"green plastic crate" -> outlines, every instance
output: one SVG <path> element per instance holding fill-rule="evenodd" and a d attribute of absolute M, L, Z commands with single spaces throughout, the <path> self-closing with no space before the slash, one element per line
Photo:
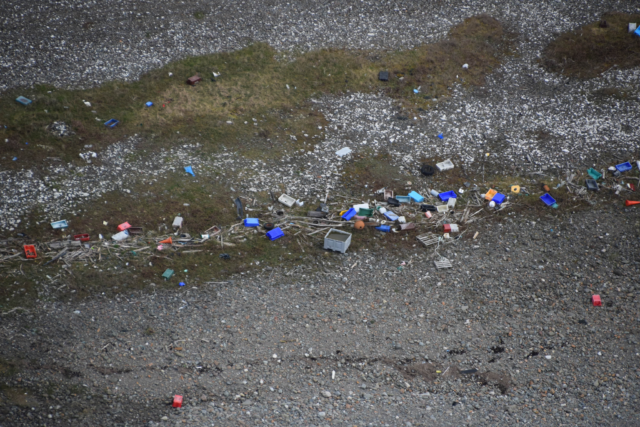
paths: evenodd
<path fill-rule="evenodd" d="M 602 174 L 600 173 L 596 170 L 592 168 L 589 168 L 587 172 L 595 181 L 596 179 L 596 181 L 602 177 Z"/>
<path fill-rule="evenodd" d="M 168 269 L 162 274 L 162 277 L 166 280 L 168 280 L 174 274 L 174 270 Z"/>
<path fill-rule="evenodd" d="M 373 209 L 368 209 L 360 208 L 358 212 L 358 215 L 361 216 L 371 217 L 373 214 Z"/>

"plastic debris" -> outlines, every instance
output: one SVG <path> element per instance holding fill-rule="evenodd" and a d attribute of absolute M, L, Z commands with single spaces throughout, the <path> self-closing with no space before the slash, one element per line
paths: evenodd
<path fill-rule="evenodd" d="M 447 202 L 447 207 L 451 209 L 454 209 L 457 201 L 457 199 L 452 197 L 453 198 L 449 198 Z"/>
<path fill-rule="evenodd" d="M 129 236 L 129 234 L 127 230 L 123 230 L 125 231 L 122 231 L 113 235 L 112 238 L 115 241 L 121 241 L 127 239 Z"/>
<path fill-rule="evenodd" d="M 350 245 L 351 241 L 352 234 L 339 230 L 331 228 L 325 236 L 324 243 L 324 249 L 336 251 L 343 253 L 345 253 Z"/>
<path fill-rule="evenodd" d="M 437 269 L 453 268 L 451 263 L 447 258 L 441 257 L 439 260 L 435 261 L 434 262 Z"/>
<path fill-rule="evenodd" d="M 167 280 L 173 276 L 174 272 L 174 270 L 170 269 L 166 269 L 162 276 L 165 280 Z"/>
<path fill-rule="evenodd" d="M 90 238 L 89 234 L 78 234 L 73 236 L 73 240 L 75 241 L 86 242 L 90 240 Z"/>
<path fill-rule="evenodd" d="M 585 182 L 585 184 L 588 190 L 591 191 L 598 191 L 599 189 L 598 185 L 595 179 L 586 179 Z"/>
<path fill-rule="evenodd" d="M 345 212 L 341 217 L 347 221 L 351 220 L 357 213 L 355 209 L 353 208 L 351 208 Z"/>
<path fill-rule="evenodd" d="M 437 205 L 436 208 L 438 213 L 445 213 L 449 211 L 449 209 L 448 205 Z"/>
<path fill-rule="evenodd" d="M 259 219 L 255 218 L 246 218 L 244 221 L 244 226 L 247 227 L 258 227 L 259 225 Z"/>
<path fill-rule="evenodd" d="M 341 157 L 342 157 L 351 153 L 352 151 L 350 148 L 346 147 L 344 147 L 336 152 L 336 156 L 337 155 Z"/>
<path fill-rule="evenodd" d="M 416 237 L 423 245 L 428 247 L 429 246 L 437 244 L 440 238 L 436 235 L 432 233 L 426 233 Z"/>
<path fill-rule="evenodd" d="M 631 206 L 640 204 L 640 201 L 636 201 L 626 200 L 625 202 L 625 206 Z"/>
<path fill-rule="evenodd" d="M 282 194 L 278 199 L 278 201 L 288 207 L 292 207 L 294 204 L 296 200 L 293 198 L 285 194 Z"/>
<path fill-rule="evenodd" d="M 516 185 L 512 185 L 511 187 L 511 191 L 512 193 L 516 193 L 516 194 L 520 193 L 520 186 Z"/>
<path fill-rule="evenodd" d="M 149 107 L 153 106 L 153 102 L 149 101 L 145 103 L 146 108 L 147 107 Z"/>
<path fill-rule="evenodd" d="M 119 121 L 115 119 L 111 119 L 107 121 L 104 124 L 106 127 L 113 128 L 119 123 Z"/>
<path fill-rule="evenodd" d="M 637 23 L 628 23 L 628 32 L 631 33 L 635 32 L 638 27 L 637 28 Z"/>
<path fill-rule="evenodd" d="M 401 196 L 397 195 L 396 198 L 396 200 L 402 204 L 402 203 L 407 204 L 411 203 L 411 197 L 407 196 Z"/>
<path fill-rule="evenodd" d="M 182 406 L 183 401 L 183 397 L 179 395 L 175 395 L 174 397 L 172 406 L 175 408 L 181 408 Z"/>
<path fill-rule="evenodd" d="M 392 212 L 393 211 L 388 211 L 383 214 L 389 221 L 394 221 L 398 220 L 399 216 Z"/>
<path fill-rule="evenodd" d="M 126 230 L 132 226 L 127 222 L 121 223 L 123 224 L 118 225 L 117 229 L 118 231 L 122 231 Z"/>
<path fill-rule="evenodd" d="M 490 201 L 494 198 L 493 197 L 497 194 L 497 191 L 493 189 L 489 189 L 489 191 L 484 195 L 485 200 Z"/>
<path fill-rule="evenodd" d="M 32 259 L 37 258 L 37 254 L 36 250 L 35 245 L 24 245 L 23 248 L 27 259 Z"/>
<path fill-rule="evenodd" d="M 420 203 L 424 201 L 424 197 L 415 191 L 411 191 L 408 195 L 412 200 L 418 203 Z"/>
<path fill-rule="evenodd" d="M 602 174 L 596 170 L 592 168 L 591 168 L 586 172 L 596 181 L 602 177 Z"/>
<path fill-rule="evenodd" d="M 439 193 L 438 196 L 439 197 L 441 201 L 445 202 L 449 200 L 451 198 L 457 198 L 457 196 L 455 192 L 453 191 L 446 191 L 448 192 Z"/>
<path fill-rule="evenodd" d="M 443 133 L 440 133 L 436 136 L 440 139 L 443 139 L 444 138 Z"/>
<path fill-rule="evenodd" d="M 241 198 L 236 198 L 234 202 L 234 203 L 236 207 L 237 219 L 239 220 L 243 218 L 244 216 L 244 211 L 242 203 L 243 202 L 239 199 Z"/>
<path fill-rule="evenodd" d="M 164 244 L 171 244 L 173 243 L 172 238 L 173 237 L 170 237 L 166 239 L 159 242 L 159 243 Z"/>
<path fill-rule="evenodd" d="M 382 225 L 375 227 L 375 229 L 384 232 L 389 232 L 391 231 L 391 227 L 387 225 Z"/>
<path fill-rule="evenodd" d="M 173 221 L 172 226 L 175 229 L 181 229 L 183 224 L 183 218 L 179 216 L 176 216 Z"/>
<path fill-rule="evenodd" d="M 389 80 L 389 72 L 387 71 L 380 71 L 378 75 L 378 79 L 381 81 L 385 81 L 385 82 Z"/>
<path fill-rule="evenodd" d="M 225 260 L 230 260 L 231 258 L 231 256 L 229 254 L 225 253 L 219 255 L 219 258 Z"/>
<path fill-rule="evenodd" d="M 398 207 L 400 206 L 400 201 L 395 198 L 391 197 L 387 199 L 387 203 L 391 206 Z"/>
<path fill-rule="evenodd" d="M 540 198 L 547 206 L 551 206 L 556 205 L 556 200 L 549 194 L 547 193 L 540 197 Z"/>
<path fill-rule="evenodd" d="M 193 171 L 192 166 L 187 166 L 185 167 L 184 168 L 185 172 L 189 174 L 194 177 L 195 177 L 195 173 Z"/>
<path fill-rule="evenodd" d="M 592 303 L 594 307 L 600 306 L 602 305 L 600 296 L 598 295 L 592 295 L 591 300 Z"/>
<path fill-rule="evenodd" d="M 459 232 L 459 228 L 457 224 L 443 224 L 443 228 L 445 233 L 455 233 Z"/>
<path fill-rule="evenodd" d="M 632 169 L 632 166 L 630 162 L 625 162 L 615 166 L 615 167 L 620 173 L 628 171 Z"/>
<path fill-rule="evenodd" d="M 16 99 L 17 102 L 25 106 L 27 106 L 33 102 L 31 100 L 27 98 L 22 96 L 18 96 Z"/>
<path fill-rule="evenodd" d="M 186 285 L 185 282 L 179 282 L 179 285 L 180 287 L 184 287 Z"/>
<path fill-rule="evenodd" d="M 437 163 L 436 166 L 437 168 L 440 172 L 452 169 L 454 168 L 454 165 L 450 159 L 448 159 L 443 162 Z"/>
<path fill-rule="evenodd" d="M 266 236 L 272 241 L 276 240 L 284 236 L 284 234 L 280 227 L 277 227 L 266 233 Z"/>
<path fill-rule="evenodd" d="M 496 203 L 497 204 L 501 204 L 505 201 L 506 197 L 505 195 L 500 193 L 496 193 L 492 199 L 492 201 Z"/>
<path fill-rule="evenodd" d="M 466 70 L 469 68 L 469 65 L 466 63 L 462 65 L 462 68 Z"/>
<path fill-rule="evenodd" d="M 199 76 L 195 75 L 187 79 L 187 84 L 191 85 L 193 86 L 202 81 L 202 78 Z"/>
<path fill-rule="evenodd" d="M 52 222 L 51 225 L 53 229 L 60 229 L 67 228 L 68 226 L 68 222 L 65 220 L 60 220 L 58 221 Z"/>

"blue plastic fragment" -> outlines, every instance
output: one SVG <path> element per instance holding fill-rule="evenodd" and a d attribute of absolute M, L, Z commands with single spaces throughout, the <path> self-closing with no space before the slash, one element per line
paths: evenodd
<path fill-rule="evenodd" d="M 400 217 L 391 211 L 388 211 L 383 214 L 387 219 L 391 221 L 396 221 Z"/>
<path fill-rule="evenodd" d="M 248 218 L 244 219 L 244 226 L 247 227 L 255 227 L 259 226 L 259 219 L 257 218 Z"/>
<path fill-rule="evenodd" d="M 273 241 L 280 238 L 284 236 L 284 234 L 282 230 L 278 227 L 266 233 L 266 236 L 272 241 Z"/>
<path fill-rule="evenodd" d="M 17 102 L 21 104 L 26 106 L 32 103 L 33 102 L 29 99 L 22 96 L 18 96 L 16 99 Z"/>
<path fill-rule="evenodd" d="M 632 169 L 632 165 L 628 162 L 624 162 L 626 163 L 623 163 L 616 165 L 616 169 L 620 172 L 624 172 L 628 171 Z"/>
<path fill-rule="evenodd" d="M 375 227 L 377 231 L 378 230 L 384 232 L 389 232 L 391 231 L 391 227 L 387 225 L 381 225 L 377 227 Z"/>
<path fill-rule="evenodd" d="M 547 206 L 551 206 L 555 204 L 556 202 L 556 201 L 552 196 L 547 193 L 540 197 L 540 198 Z"/>
<path fill-rule="evenodd" d="M 414 191 L 411 191 L 408 195 L 411 199 L 418 203 L 420 203 L 424 201 L 424 197 Z"/>
<path fill-rule="evenodd" d="M 150 107 L 153 106 L 153 102 L 149 101 L 150 102 L 146 102 L 145 105 L 146 107 Z"/>
<path fill-rule="evenodd" d="M 194 177 L 195 177 L 195 173 L 193 171 L 191 166 L 187 166 L 185 167 L 184 168 L 185 172 L 189 174 Z"/>
<path fill-rule="evenodd" d="M 17 161 L 18 158 L 17 157 L 13 157 L 12 159 L 13 161 Z"/>
<path fill-rule="evenodd" d="M 634 32 L 635 35 L 640 36 L 640 27 L 638 27 Z"/>
<path fill-rule="evenodd" d="M 448 192 L 439 193 L 438 196 L 441 200 L 441 201 L 445 202 L 449 200 L 451 198 L 457 198 L 457 196 L 455 192 L 453 191 L 446 191 Z"/>
<path fill-rule="evenodd" d="M 497 193 L 492 199 L 496 204 L 500 204 L 504 202 L 506 198 L 505 194 Z"/>
<path fill-rule="evenodd" d="M 110 128 L 114 128 L 119 122 L 119 121 L 115 119 L 111 119 L 104 123 L 104 125 Z"/>
<path fill-rule="evenodd" d="M 185 283 L 183 282 L 179 282 L 179 286 L 181 287 L 185 286 Z"/>
<path fill-rule="evenodd" d="M 352 219 L 357 213 L 355 209 L 354 208 L 350 208 L 349 210 L 342 215 L 342 218 L 348 221 Z"/>
<path fill-rule="evenodd" d="M 413 89 L 414 94 L 418 94 L 419 92 L 419 90 L 417 89 Z"/>
<path fill-rule="evenodd" d="M 443 139 L 444 135 L 443 137 L 443 133 L 439 133 L 441 134 L 438 134 L 438 138 L 441 139 Z"/>
<path fill-rule="evenodd" d="M 400 202 L 401 203 L 411 203 L 411 197 L 409 196 L 398 196 L 400 195 L 396 196 L 396 200 Z"/>

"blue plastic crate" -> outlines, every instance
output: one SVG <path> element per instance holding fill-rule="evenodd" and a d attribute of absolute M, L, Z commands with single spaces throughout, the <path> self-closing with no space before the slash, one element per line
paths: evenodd
<path fill-rule="evenodd" d="M 31 100 L 27 98 L 22 96 L 18 96 L 16 99 L 17 102 L 21 104 L 26 106 L 32 103 L 32 101 Z"/>
<path fill-rule="evenodd" d="M 153 106 L 153 102 L 149 101 L 150 102 L 146 102 L 145 105 L 146 107 L 150 107 Z"/>
<path fill-rule="evenodd" d="M 446 192 L 445 192 L 438 194 L 438 197 L 444 202 L 448 201 L 451 198 L 457 198 L 457 196 L 455 192 L 453 191 L 448 191 Z"/>
<path fill-rule="evenodd" d="M 395 221 L 399 219 L 398 215 L 397 215 L 391 211 L 388 211 L 384 213 L 384 215 L 387 219 L 391 221 Z"/>
<path fill-rule="evenodd" d="M 616 169 L 620 172 L 624 172 L 628 171 L 632 169 L 632 165 L 628 162 L 624 162 L 626 163 L 623 163 L 616 165 Z"/>
<path fill-rule="evenodd" d="M 349 210 L 342 215 L 342 218 L 348 221 L 352 219 L 357 213 L 355 209 L 354 208 L 350 208 Z"/>
<path fill-rule="evenodd" d="M 385 232 L 389 232 L 391 231 L 391 227 L 387 225 L 381 225 L 377 227 L 375 227 L 376 229 L 377 230 Z"/>
<path fill-rule="evenodd" d="M 547 206 L 551 206 L 555 204 L 556 202 L 556 200 L 549 194 L 547 193 L 540 197 L 540 198 Z"/>
<path fill-rule="evenodd" d="M 506 198 L 505 194 L 497 193 L 492 199 L 496 204 L 500 204 L 504 202 Z"/>
<path fill-rule="evenodd" d="M 255 227 L 259 226 L 259 219 L 255 218 L 248 218 L 244 219 L 244 226 L 247 227 Z"/>
<path fill-rule="evenodd" d="M 404 204 L 411 203 L 411 197 L 407 196 L 396 196 L 396 200 L 397 200 L 401 203 L 406 203 Z"/>
<path fill-rule="evenodd" d="M 408 195 L 411 199 L 417 203 L 420 203 L 424 201 L 424 197 L 422 196 L 418 193 L 414 191 L 411 191 Z"/>
<path fill-rule="evenodd" d="M 119 122 L 119 121 L 115 119 L 111 119 L 104 123 L 104 125 L 110 128 L 114 128 Z"/>
<path fill-rule="evenodd" d="M 282 230 L 278 227 L 266 233 L 266 236 L 272 241 L 276 240 L 284 236 L 284 234 Z"/>
<path fill-rule="evenodd" d="M 52 228 L 55 229 L 60 229 L 67 228 L 68 226 L 68 222 L 65 220 L 59 220 L 61 221 L 56 221 L 51 223 Z"/>

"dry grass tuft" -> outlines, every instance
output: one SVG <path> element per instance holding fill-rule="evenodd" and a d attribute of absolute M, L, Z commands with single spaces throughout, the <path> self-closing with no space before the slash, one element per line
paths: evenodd
<path fill-rule="evenodd" d="M 628 31 L 628 23 L 633 22 L 640 23 L 640 14 L 606 13 L 602 19 L 579 28 L 562 34 L 550 43 L 544 51 L 541 63 L 548 71 L 561 73 L 566 76 L 586 79 L 595 77 L 606 71 L 615 65 L 623 69 L 635 67 L 640 65 L 640 37 Z M 606 21 L 606 27 L 601 26 L 601 21 Z"/>

